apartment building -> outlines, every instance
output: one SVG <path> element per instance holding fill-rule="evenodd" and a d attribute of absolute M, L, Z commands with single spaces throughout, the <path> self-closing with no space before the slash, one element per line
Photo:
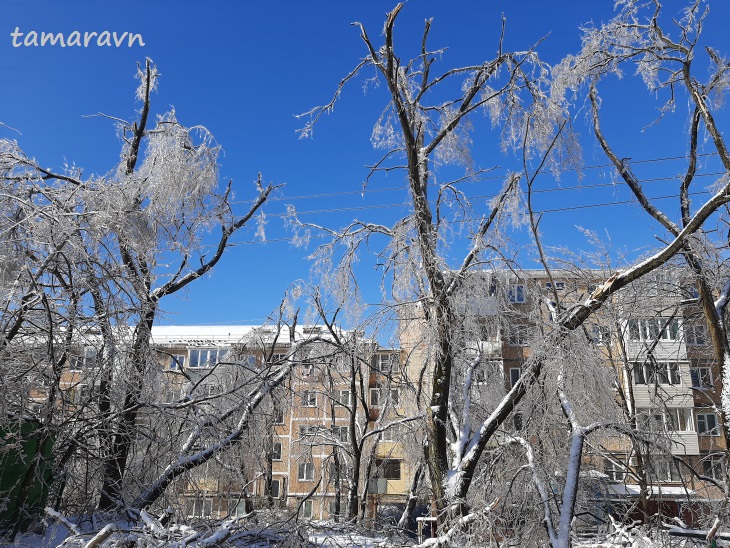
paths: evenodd
<path fill-rule="evenodd" d="M 702 311 L 691 285 L 678 271 L 668 270 L 622 291 L 583 326 L 572 342 L 587 348 L 571 350 L 564 367 L 570 376 L 580 371 L 581 360 L 598 359 L 604 384 L 595 388 L 595 400 L 602 399 L 610 408 L 610 416 L 594 417 L 607 423 L 621 423 L 625 432 L 633 430 L 635 437 L 616 434 L 618 429 L 602 431 L 584 450 L 583 479 L 587 493 L 591 493 L 585 515 L 599 517 L 609 511 L 618 514 L 634 509 L 632 518 L 679 517 L 690 526 L 723 497 L 717 482 L 724 481 L 726 447 L 721 431 L 719 367 L 714 357 Z M 483 419 L 522 375 L 523 366 L 550 330 L 550 316 L 589 296 L 608 277 L 597 271 L 567 272 L 522 271 L 518 272 L 473 272 L 454 304 L 462 319 L 451 336 L 463 349 L 456 359 L 461 363 L 452 382 L 457 391 L 466 380 L 465 369 L 477 353 L 481 364 L 471 372 L 468 403 L 473 422 Z M 428 328 L 422 314 L 413 306 L 402 321 L 401 344 L 405 354 L 421 366 L 430 360 Z M 540 428 L 547 428 L 544 410 L 524 402 L 515 411 L 503 434 L 541 436 Z M 564 473 L 558 465 L 554 472 L 556 478 Z"/>
<path fill-rule="evenodd" d="M 405 410 L 410 398 L 404 389 L 401 353 L 398 349 L 383 348 L 353 332 L 339 331 L 333 333 L 320 326 L 297 326 L 296 330 L 261 326 L 181 326 L 153 328 L 152 337 L 162 375 L 160 390 L 167 403 L 192 398 L 204 405 L 224 407 L 268 373 L 291 364 L 296 364 L 287 380 L 270 394 L 257 411 L 252 439 L 242 448 L 227 455 L 223 464 L 211 464 L 191 473 L 190 478 L 177 488 L 188 517 L 222 517 L 242 514 L 256 507 L 285 508 L 297 511 L 300 519 L 333 519 L 364 512 L 373 518 L 381 505 L 403 504 L 408 491 L 411 464 L 404 454 L 403 434 L 412 415 Z"/>

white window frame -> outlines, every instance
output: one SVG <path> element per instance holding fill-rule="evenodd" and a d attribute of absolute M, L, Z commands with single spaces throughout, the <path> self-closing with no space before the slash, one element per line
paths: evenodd
<path fill-rule="evenodd" d="M 317 407 L 317 393 L 309 390 L 301 391 L 301 403 L 302 407 Z"/>
<path fill-rule="evenodd" d="M 376 408 L 381 406 L 381 393 L 380 388 L 369 388 L 369 398 L 370 406 Z"/>
<path fill-rule="evenodd" d="M 666 386 L 682 386 L 681 371 L 681 363 L 673 361 L 657 361 L 655 368 L 653 363 L 633 362 L 632 379 L 634 385 L 641 386 L 645 385 L 652 386 L 656 384 Z M 668 382 L 662 382 L 664 378 Z"/>
<path fill-rule="evenodd" d="M 719 435 L 719 423 L 716 413 L 708 411 L 696 412 L 697 418 L 697 434 L 704 436 L 715 436 Z M 708 420 L 711 416 L 712 427 L 710 427 Z"/>
<path fill-rule="evenodd" d="M 684 327 L 685 341 L 688 346 L 703 346 L 707 344 L 707 327 L 703 324 L 685 324 Z"/>
<path fill-rule="evenodd" d="M 313 377 L 315 373 L 315 371 L 314 364 L 310 362 L 311 363 L 303 363 L 301 367 L 301 376 L 304 377 Z"/>
<path fill-rule="evenodd" d="M 339 390 L 337 393 L 337 403 L 344 406 L 352 406 L 352 393 L 349 389 L 347 390 Z"/>
<path fill-rule="evenodd" d="M 723 456 L 721 453 L 713 453 L 702 455 L 703 475 L 709 477 L 717 481 L 724 481 L 725 477 L 725 464 Z"/>
<path fill-rule="evenodd" d="M 303 482 L 309 482 L 314 481 L 314 462 L 305 462 L 303 463 L 299 463 L 297 473 L 297 477 L 298 481 Z"/>
<path fill-rule="evenodd" d="M 313 519 L 313 505 L 311 499 L 308 499 L 301 502 L 301 508 L 300 517 L 303 519 Z"/>
<path fill-rule="evenodd" d="M 680 322 L 677 318 L 659 317 L 653 317 L 651 318 L 635 318 L 629 319 L 627 328 L 629 340 L 636 341 L 652 342 L 656 341 L 665 342 L 674 342 L 680 340 L 682 333 Z"/>
<path fill-rule="evenodd" d="M 246 506 L 246 500 L 242 498 L 231 498 L 228 502 L 228 515 L 231 517 L 241 517 L 247 515 Z"/>
<path fill-rule="evenodd" d="M 627 472 L 626 467 L 617 463 L 618 459 L 606 459 L 604 461 L 603 472 L 608 477 L 608 481 L 615 483 L 622 483 L 626 480 Z"/>
<path fill-rule="evenodd" d="M 682 481 L 681 475 L 679 471 L 676 463 L 672 457 L 661 455 L 652 455 L 647 457 L 648 463 L 648 472 L 649 478 L 653 481 L 674 483 Z"/>
<path fill-rule="evenodd" d="M 336 440 L 343 443 L 348 443 L 350 440 L 350 431 L 348 426 L 333 426 L 332 429 L 332 437 Z"/>
<path fill-rule="evenodd" d="M 510 283 L 508 286 L 508 302 L 515 304 L 525 304 L 527 301 L 527 296 L 526 285 L 521 283 Z"/>
<path fill-rule="evenodd" d="M 182 370 L 185 366 L 187 355 L 185 354 L 170 354 L 168 364 L 167 369 L 171 371 L 177 371 Z"/>
<path fill-rule="evenodd" d="M 556 283 L 555 281 L 555 290 L 558 291 L 564 291 L 565 289 L 565 282 L 561 281 L 557 281 Z M 546 289 L 550 290 L 551 288 L 552 290 L 552 283 L 550 282 L 546 282 L 545 285 Z"/>
<path fill-rule="evenodd" d="M 98 362 L 98 352 L 96 348 L 92 346 L 85 346 L 82 354 L 81 352 L 77 354 L 71 353 L 68 354 L 69 366 L 69 370 L 80 371 L 90 369 L 96 366 Z"/>
<path fill-rule="evenodd" d="M 220 363 L 227 355 L 230 349 L 229 347 L 192 347 L 188 350 L 187 369 L 209 369 L 214 367 Z M 192 359 L 194 355 L 197 356 L 197 360 Z"/>
<path fill-rule="evenodd" d="M 284 410 L 280 407 L 275 407 L 272 414 L 273 424 L 276 425 L 281 425 L 285 424 Z"/>
<path fill-rule="evenodd" d="M 693 388 L 711 388 L 714 386 L 713 381 L 712 368 L 709 366 L 691 366 L 690 371 Z"/>
<path fill-rule="evenodd" d="M 521 347 L 528 346 L 531 326 L 525 325 L 511 325 L 508 330 L 508 345 L 514 347 Z"/>
<path fill-rule="evenodd" d="M 213 502 L 212 498 L 189 498 L 186 502 L 186 513 L 188 518 L 196 518 L 200 519 L 212 517 Z M 188 503 L 192 501 L 192 513 L 188 508 Z"/>
<path fill-rule="evenodd" d="M 272 448 L 272 461 L 282 461 L 282 443 L 280 442 L 274 442 Z"/>
<path fill-rule="evenodd" d="M 377 354 L 377 364 L 378 370 L 382 373 L 398 373 L 400 370 L 400 357 L 398 353 L 393 352 L 389 353 L 381 352 Z"/>
<path fill-rule="evenodd" d="M 396 442 L 402 439 L 402 424 L 392 424 L 381 432 L 380 439 L 381 442 Z"/>
<path fill-rule="evenodd" d="M 650 431 L 654 430 L 653 426 L 659 429 L 663 432 L 690 432 L 694 431 L 694 423 L 692 415 L 692 410 L 689 408 L 670 408 L 666 409 L 636 408 L 637 420 L 641 429 Z"/>

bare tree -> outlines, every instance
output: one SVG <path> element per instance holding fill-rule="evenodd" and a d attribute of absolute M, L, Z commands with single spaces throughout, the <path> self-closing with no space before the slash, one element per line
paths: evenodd
<path fill-rule="evenodd" d="M 132 452 L 140 413 L 150 402 L 144 400 L 146 385 L 155 366 L 149 335 L 163 298 L 177 292 L 210 271 L 221 259 L 233 234 L 249 224 L 275 187 L 263 185 L 259 175 L 254 201 L 241 215 L 235 211 L 230 200 L 231 183 L 220 194 L 217 161 L 220 148 L 204 127 L 184 128 L 172 112 L 161 116 L 151 128 L 151 96 L 157 86 L 158 72 L 149 59 L 138 71 L 139 120 L 132 122 L 116 119 L 123 142 L 121 163 L 107 175 L 85 177 L 77 167 L 58 173 L 41 167 L 41 163 L 24 155 L 16 143 L 2 140 L 2 171 L 9 216 L 3 218 L 14 237 L 5 241 L 3 252 L 13 254 L 12 271 L 3 274 L 8 288 L 1 345 L 4 353 L 12 343 L 46 345 L 46 362 L 35 371 L 54 371 L 50 385 L 44 386 L 47 413 L 54 413 L 60 379 L 71 349 L 87 340 L 95 349 L 96 368 L 89 369 L 86 379 L 95 394 L 81 406 L 94 411 L 85 426 L 68 438 L 69 445 L 62 451 L 64 463 L 84 447 L 80 444 L 93 431 L 98 447 L 88 447 L 89 454 L 101 455 L 99 509 L 118 510 L 125 506 L 125 476 Z M 204 249 L 203 241 L 210 229 L 219 231 L 211 253 Z M 22 332 L 26 340 L 16 340 Z M 46 318 L 40 325 L 35 318 Z"/>
<path fill-rule="evenodd" d="M 617 292 L 681 254 L 686 256 L 687 248 L 706 222 L 728 201 L 727 180 L 721 177 L 711 196 L 692 212 L 689 208 L 668 241 L 646 259 L 613 272 L 589 294 L 554 303 L 555 309 L 542 328 L 542 337 L 523 364 L 523 374 L 504 396 L 491 404 L 489 413 L 477 424 L 462 422 L 461 430 L 450 431 L 451 415 L 456 410 L 453 384 L 457 374 L 469 368 L 469 360 L 457 357 L 465 352 L 464 341 L 478 337 L 459 338 L 454 330 L 464 324 L 454 298 L 475 270 L 493 265 L 502 270 L 512 257 L 504 257 L 505 220 L 520 220 L 518 202 L 521 180 L 525 187 L 529 218 L 531 182 L 547 165 L 575 160 L 575 141 L 567 121 L 572 104 L 561 91 L 571 87 L 559 79 L 589 73 L 577 62 L 548 80 L 546 66 L 540 62 L 534 50 L 508 54 L 499 49 L 497 57 L 482 64 L 434 73 L 438 55 L 426 46 L 431 21 L 426 22 L 420 54 L 409 62 L 402 61 L 395 49 L 395 21 L 404 6 L 398 5 L 386 18 L 383 46 L 375 46 L 363 26 L 359 26 L 368 56 L 342 80 L 333 101 L 308 113 L 310 120 L 301 133 L 305 136 L 339 98 L 339 90 L 369 66 L 386 82 L 388 104 L 374 127 L 374 143 L 387 151 L 369 172 L 400 169 L 406 173 L 412 208 L 411 214 L 389 227 L 356 221 L 342 231 L 330 231 L 335 241 L 349 250 L 357 249 L 360 242 L 380 239 L 386 242 L 380 258 L 394 278 L 391 294 L 401 313 L 423 323 L 429 343 L 420 389 L 426 394 L 428 470 L 438 510 L 455 509 L 460 513 L 469 512 L 465 503 L 484 451 L 536 383 L 543 378 L 551 353 L 560 346 Z M 523 175 L 510 174 L 504 187 L 485 212 L 477 211 L 457 184 L 478 177 L 467 158 L 471 115 L 485 108 L 500 129 L 500 145 L 517 147 L 524 159 Z M 647 66 L 656 67 L 652 46 L 670 58 L 677 49 L 657 40 L 638 50 L 628 45 L 617 45 L 615 54 L 607 53 L 616 39 L 644 32 L 658 33 L 655 22 L 621 33 L 632 25 L 608 27 L 586 60 L 601 69 L 600 59 L 611 66 L 635 57 L 646 59 Z M 453 268 L 446 258 L 453 224 L 466 225 L 468 253 Z M 451 163 L 467 165 L 464 176 L 452 182 L 435 184 L 434 167 Z M 568 545 L 573 502 L 571 494 L 563 525 L 555 537 L 555 545 Z M 591 429 L 566 413 L 578 444 Z M 447 80 L 461 78 L 459 93 L 439 95 L 438 90 Z M 690 75 L 686 81 L 701 110 L 709 106 L 694 81 Z M 718 92 L 725 77 L 725 65 L 714 55 L 718 68 L 713 89 Z M 721 136 L 712 124 L 709 131 L 719 151 L 725 152 Z M 618 18 L 630 19 L 636 4 L 630 2 Z M 331 248 L 323 246 L 322 257 L 332 261 Z M 678 87 L 683 73 L 680 69 L 670 84 Z M 551 260 L 543 254 L 543 261 L 550 277 Z M 534 221 L 532 226 L 540 254 L 540 242 Z M 486 290 L 477 296 L 481 301 L 491 296 Z M 569 409 L 568 400 L 563 398 L 562 409 Z"/>

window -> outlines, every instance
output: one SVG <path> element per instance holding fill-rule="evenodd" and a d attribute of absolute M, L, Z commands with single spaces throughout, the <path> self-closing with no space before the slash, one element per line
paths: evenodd
<path fill-rule="evenodd" d="M 664 385 L 677 385 L 681 384 L 679 368 L 679 364 L 675 362 L 664 362 L 646 363 L 642 364 L 637 362 L 633 364 L 634 385 L 653 385 L 657 384 Z"/>
<path fill-rule="evenodd" d="M 317 434 L 318 427 L 313 425 L 303 425 L 299 427 L 300 437 L 302 439 L 309 436 L 313 436 Z"/>
<path fill-rule="evenodd" d="M 332 428 L 332 435 L 335 440 L 339 440 L 341 442 L 345 442 L 345 443 L 349 441 L 349 427 L 345 426 L 336 426 Z"/>
<path fill-rule="evenodd" d="M 221 347 L 219 348 L 194 348 L 189 350 L 188 368 L 208 368 L 216 366 L 225 357 L 228 352 L 228 348 Z"/>
<path fill-rule="evenodd" d="M 282 459 L 282 444 L 279 442 L 277 442 L 273 444 L 272 451 L 272 460 L 277 461 L 281 461 Z"/>
<path fill-rule="evenodd" d="M 596 325 L 592 325 L 589 329 L 589 336 L 591 340 L 594 344 L 599 345 L 605 346 L 610 344 L 611 336 L 610 328 L 606 326 Z"/>
<path fill-rule="evenodd" d="M 313 515 L 313 509 L 312 500 L 308 499 L 301 502 L 300 511 L 300 516 L 304 519 L 312 519 Z"/>
<path fill-rule="evenodd" d="M 509 302 L 513 303 L 520 304 L 526 303 L 526 287 L 522 284 L 510 284 L 508 287 L 508 298 Z"/>
<path fill-rule="evenodd" d="M 229 499 L 228 506 L 228 512 L 229 516 L 241 517 L 247 515 L 246 502 L 245 500 L 237 499 Z"/>
<path fill-rule="evenodd" d="M 316 392 L 310 391 L 303 391 L 301 394 L 301 405 L 304 407 L 316 407 L 317 401 Z"/>
<path fill-rule="evenodd" d="M 529 326 L 511 326 L 509 329 L 509 335 L 508 342 L 510 346 L 525 346 L 528 344 L 529 334 L 530 329 Z"/>
<path fill-rule="evenodd" d="M 310 363 L 304 363 L 301 367 L 301 373 L 302 377 L 310 377 L 314 375 L 314 364 Z"/>
<path fill-rule="evenodd" d="M 701 367 L 692 367 L 690 371 L 692 382 L 692 388 L 711 388 L 713 385 L 713 381 L 711 368 L 703 366 Z"/>
<path fill-rule="evenodd" d="M 667 430 L 676 432 L 683 431 L 693 431 L 692 423 L 691 410 L 684 408 L 670 408 L 664 413 Z"/>
<path fill-rule="evenodd" d="M 347 406 L 352 405 L 352 395 L 350 390 L 339 390 L 337 394 L 337 401 L 340 405 Z"/>
<path fill-rule="evenodd" d="M 373 407 L 378 407 L 381 405 L 380 390 L 381 389 L 376 388 L 372 388 L 369 390 L 370 400 L 370 405 Z"/>
<path fill-rule="evenodd" d="M 516 431 L 521 431 L 523 428 L 523 418 L 522 413 L 517 412 L 513 414 L 513 419 L 514 427 Z"/>
<path fill-rule="evenodd" d="M 212 499 L 188 499 L 186 502 L 186 513 L 188 517 L 195 518 L 207 518 L 211 516 L 212 512 Z"/>
<path fill-rule="evenodd" d="M 608 477 L 608 481 L 613 482 L 624 482 L 626 477 L 626 468 L 618 462 L 613 460 L 604 459 L 604 472 Z"/>
<path fill-rule="evenodd" d="M 351 369 L 351 363 L 342 356 L 338 356 L 335 360 L 335 370 L 340 373 L 350 373 Z"/>
<path fill-rule="evenodd" d="M 393 424 L 385 428 L 381 434 L 380 441 L 387 442 L 392 442 L 399 441 L 402 437 L 402 429 L 400 424 Z"/>
<path fill-rule="evenodd" d="M 563 282 L 557 281 L 559 282 L 555 282 L 555 290 L 558 291 L 563 291 L 565 288 L 565 282 Z M 552 283 L 547 281 L 545 285 L 546 289 L 551 290 L 552 288 Z"/>
<path fill-rule="evenodd" d="M 637 422 L 639 429 L 648 432 L 685 432 L 693 430 L 691 410 L 686 408 L 669 408 L 664 410 L 640 408 L 637 411 Z"/>
<path fill-rule="evenodd" d="M 389 402 L 392 406 L 397 407 L 400 405 L 400 391 L 397 389 L 392 389 L 386 390 L 378 388 L 370 388 L 370 405 L 373 407 L 380 407 L 386 404 L 383 396 L 387 394 L 389 398 Z"/>
<path fill-rule="evenodd" d="M 698 434 L 703 435 L 719 435 L 717 420 L 715 413 L 697 413 L 697 430 Z"/>
<path fill-rule="evenodd" d="M 97 364 L 97 352 L 96 348 L 90 346 L 84 347 L 83 353 L 76 354 L 68 356 L 70 369 L 79 370 L 84 370 L 92 368 Z"/>
<path fill-rule="evenodd" d="M 703 475 L 711 478 L 717 481 L 724 481 L 724 463 L 722 454 L 708 454 L 702 458 L 703 470 Z"/>
<path fill-rule="evenodd" d="M 519 379 L 521 375 L 521 368 L 511 368 L 510 367 L 509 372 L 510 390 L 516 384 Z"/>
<path fill-rule="evenodd" d="M 80 405 L 88 402 L 90 398 L 92 392 L 90 386 L 86 384 L 76 384 L 69 388 L 68 393 L 68 401 L 73 404 Z"/>
<path fill-rule="evenodd" d="M 335 484 L 339 480 L 340 483 L 346 483 L 346 469 L 344 463 L 337 463 L 332 459 L 329 463 L 329 479 L 331 484 Z"/>
<path fill-rule="evenodd" d="M 271 497 L 276 499 L 280 498 L 281 494 L 281 480 L 277 479 L 272 479 L 270 485 L 270 489 Z"/>
<path fill-rule="evenodd" d="M 196 398 L 210 398 L 214 397 L 222 392 L 220 385 L 216 383 L 204 383 L 206 384 L 199 385 L 196 390 Z"/>
<path fill-rule="evenodd" d="M 275 407 L 273 411 L 273 420 L 274 424 L 279 425 L 284 424 L 284 412 L 282 408 L 276 407 Z"/>
<path fill-rule="evenodd" d="M 297 476 L 300 481 L 314 481 L 314 465 L 311 461 L 307 463 L 300 463 L 298 466 L 298 476 Z"/>
<path fill-rule="evenodd" d="M 684 329 L 686 344 L 692 346 L 698 346 L 705 345 L 707 341 L 707 330 L 705 324 L 696 324 L 692 325 L 685 325 Z"/>
<path fill-rule="evenodd" d="M 281 353 L 273 353 L 270 358 L 269 363 L 272 364 L 276 365 L 285 363 L 287 360 L 287 354 Z"/>
<path fill-rule="evenodd" d="M 396 373 L 400 370 L 400 366 L 399 355 L 396 353 L 378 353 L 377 356 L 377 361 L 376 366 L 379 371 L 386 374 L 391 373 Z"/>
<path fill-rule="evenodd" d="M 340 509 L 339 514 L 337 513 L 336 502 L 337 501 L 331 500 L 328 503 L 328 513 L 332 516 L 334 516 L 339 515 L 343 513 L 346 507 L 346 505 L 344 501 L 340 501 Z"/>
<path fill-rule="evenodd" d="M 630 340 L 651 342 L 660 341 L 674 341 L 678 340 L 679 330 L 679 321 L 675 318 L 645 318 L 641 319 L 632 319 L 628 321 L 629 335 Z"/>
<path fill-rule="evenodd" d="M 376 465 L 377 469 L 376 476 L 383 479 L 390 480 L 401 480 L 401 460 L 385 459 L 383 460 L 376 460 Z"/>
<path fill-rule="evenodd" d="M 184 367 L 186 358 L 185 354 L 173 354 L 169 356 L 168 369 L 171 370 L 180 370 Z"/>
<path fill-rule="evenodd" d="M 671 457 L 659 456 L 651 456 L 648 460 L 648 473 L 650 478 L 655 481 L 663 481 L 676 482 L 681 481 L 681 476 L 677 467 L 677 465 Z"/>

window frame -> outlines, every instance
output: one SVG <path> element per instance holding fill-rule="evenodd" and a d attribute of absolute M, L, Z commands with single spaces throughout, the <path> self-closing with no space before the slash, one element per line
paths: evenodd
<path fill-rule="evenodd" d="M 520 367 L 510 367 L 509 370 L 509 388 L 512 389 L 517 382 L 521 377 L 522 373 L 522 368 Z M 515 370 L 517 374 L 516 378 L 513 377 Z"/>
<path fill-rule="evenodd" d="M 707 344 L 707 325 L 698 323 L 696 324 L 685 324 L 684 329 L 685 343 L 689 346 L 703 346 Z"/>
<path fill-rule="evenodd" d="M 297 476 L 298 481 L 303 482 L 310 482 L 314 481 L 314 462 L 308 462 L 298 463 Z"/>
<path fill-rule="evenodd" d="M 186 369 L 210 369 L 218 366 L 230 351 L 230 347 L 206 346 L 202 346 L 200 347 L 190 347 L 188 350 Z M 202 352 L 205 352 L 205 360 L 202 359 Z M 195 361 L 193 358 L 194 355 L 198 357 Z"/>
<path fill-rule="evenodd" d="M 529 338 L 531 326 L 527 325 L 511 325 L 508 330 L 508 345 L 512 347 L 524 347 L 529 345 Z"/>
<path fill-rule="evenodd" d="M 303 519 L 307 519 L 309 520 L 313 519 L 313 504 L 311 499 L 301 501 L 300 506 L 301 511 L 299 516 Z"/>
<path fill-rule="evenodd" d="M 701 456 L 703 471 L 702 475 L 713 479 L 717 481 L 724 481 L 725 477 L 725 461 L 724 456 L 720 453 L 708 453 Z"/>
<path fill-rule="evenodd" d="M 630 341 L 653 342 L 676 342 L 680 340 L 682 335 L 682 327 L 678 318 L 662 317 L 654 317 L 648 318 L 632 318 L 628 320 L 627 327 L 627 331 Z"/>
<path fill-rule="evenodd" d="M 403 461 L 399 459 L 378 459 L 376 462 L 376 478 L 392 481 L 400 481 L 402 478 L 402 465 Z"/>
<path fill-rule="evenodd" d="M 300 400 L 302 407 L 313 408 L 317 408 L 317 395 L 316 391 L 305 390 L 300 392 Z"/>
<path fill-rule="evenodd" d="M 212 517 L 213 509 L 213 498 L 200 497 L 198 498 L 188 498 L 186 501 L 186 506 L 185 511 L 188 518 L 204 519 Z M 188 509 L 188 502 L 192 502 L 192 514 Z M 200 508 L 197 507 L 197 503 L 200 503 Z M 198 515 L 198 508 L 200 511 L 200 515 Z"/>
<path fill-rule="evenodd" d="M 697 434 L 700 436 L 716 436 L 720 435 L 719 423 L 718 418 L 716 413 L 712 411 L 699 411 L 696 413 L 697 419 Z M 712 417 L 713 427 L 708 429 L 709 424 L 707 422 L 707 417 Z M 703 423 L 702 427 L 699 425 Z"/>
<path fill-rule="evenodd" d="M 711 366 L 690 366 L 690 373 L 692 384 L 692 388 L 710 388 L 714 387 L 714 380 Z M 704 369 L 705 373 L 702 373 Z"/>
<path fill-rule="evenodd" d="M 627 467 L 623 465 L 617 464 L 617 459 L 612 460 L 604 457 L 603 462 L 603 473 L 608 477 L 608 481 L 612 483 L 622 483 L 626 481 L 627 473 Z"/>
<path fill-rule="evenodd" d="M 669 386 L 682 386 L 681 364 L 676 361 L 658 361 L 654 362 L 632 362 L 632 381 L 635 386 L 652 386 L 656 385 Z"/>
<path fill-rule="evenodd" d="M 523 304 L 527 303 L 527 296 L 526 285 L 523 283 L 508 283 L 507 293 L 508 301 L 513 304 Z"/>
<path fill-rule="evenodd" d="M 272 457 L 272 461 L 282 461 L 282 443 L 280 442 L 274 442 L 272 446 L 272 449 L 271 453 Z M 278 451 L 277 453 L 277 449 L 278 447 Z"/>
<path fill-rule="evenodd" d="M 351 390 L 347 389 L 341 389 L 343 390 L 338 390 L 337 395 L 337 402 L 339 405 L 348 407 L 352 405 L 352 394 Z M 345 393 L 347 396 L 345 399 Z"/>

